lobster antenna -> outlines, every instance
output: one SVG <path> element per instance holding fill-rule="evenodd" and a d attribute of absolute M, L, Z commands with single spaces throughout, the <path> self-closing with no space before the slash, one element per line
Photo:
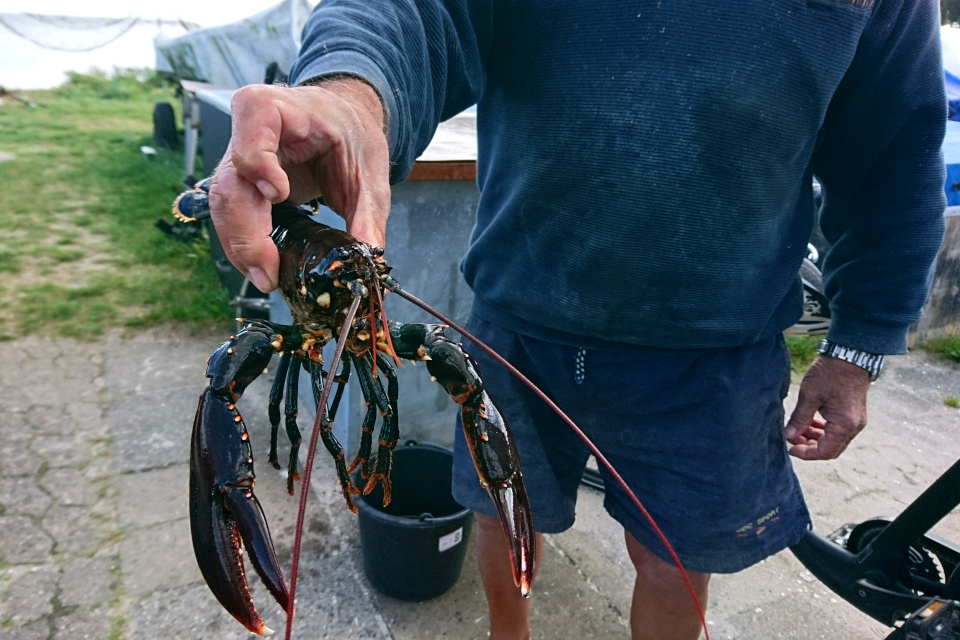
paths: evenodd
<path fill-rule="evenodd" d="M 377 379 L 377 351 L 376 318 L 374 306 L 374 300 L 372 296 L 368 297 L 370 316 L 370 338 L 372 346 L 373 374 L 373 378 Z"/>
<path fill-rule="evenodd" d="M 327 375 L 322 394 L 317 406 L 317 413 L 308 449 L 302 481 L 292 557 L 291 574 L 285 638 L 290 640 L 294 615 L 296 587 L 303 526 L 310 483 L 310 478 L 319 436 L 327 418 L 327 409 L 326 404 L 334 384 L 337 366 L 332 366 Z M 361 292 L 354 288 L 352 302 L 346 314 L 342 332 L 337 342 L 333 362 L 339 364 L 348 336 L 361 301 Z"/>
<path fill-rule="evenodd" d="M 375 280 L 372 288 L 376 296 L 380 308 L 381 316 L 383 323 L 383 328 L 388 346 L 390 350 L 390 354 L 397 365 L 403 368 L 403 364 L 397 355 L 393 345 L 389 327 L 389 323 L 385 311 L 383 294 L 381 290 L 381 286 L 379 281 Z M 374 348 L 374 353 L 377 351 Z"/>
<path fill-rule="evenodd" d="M 439 319 L 478 346 L 488 355 L 501 365 L 543 401 L 584 443 L 588 447 L 599 463 L 603 465 L 626 493 L 650 525 L 668 552 L 680 572 L 698 612 L 706 640 L 710 639 L 703 609 L 695 590 L 683 565 L 672 546 L 651 515 L 613 466 L 581 429 L 541 390 L 517 369 L 492 349 L 454 321 L 415 296 L 400 288 L 399 284 L 391 279 L 387 281 L 387 288 Z"/>

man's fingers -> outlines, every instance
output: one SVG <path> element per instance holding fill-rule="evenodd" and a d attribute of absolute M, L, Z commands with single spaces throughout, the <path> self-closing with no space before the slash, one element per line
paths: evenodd
<path fill-rule="evenodd" d="M 810 461 L 819 460 L 824 460 L 829 458 L 824 457 L 817 444 L 818 443 L 808 443 L 806 444 L 796 445 L 789 447 L 789 455 L 790 455 L 799 459 Z"/>
<path fill-rule="evenodd" d="M 823 436 L 825 432 L 824 429 L 810 425 L 807 429 L 793 437 L 786 439 L 792 444 L 803 444 L 811 442 L 815 443 L 818 440 Z"/>
<path fill-rule="evenodd" d="M 296 203 L 305 202 L 322 194 L 328 206 L 347 221 L 348 231 L 363 241 L 379 246 L 385 245 L 385 227 L 390 205 L 389 168 L 389 151 L 384 130 L 384 110 L 378 95 L 369 85 L 353 77 L 327 81 L 320 85 L 289 88 L 250 85 L 236 92 L 232 100 L 233 123 L 230 160 L 241 177 L 254 185 L 264 198 L 274 203 L 289 199 Z"/>
<path fill-rule="evenodd" d="M 358 213 L 352 217 L 348 224 L 348 232 L 357 238 L 373 246 L 386 247 L 385 231 L 387 217 L 389 213 L 390 200 L 389 189 L 386 194 L 372 195 L 364 194 L 366 203 L 358 208 Z"/>
<path fill-rule="evenodd" d="M 815 441 L 824 435 L 826 423 L 820 416 L 814 416 L 811 422 L 802 431 L 792 438 L 787 438 L 792 442 L 795 440 L 801 441 L 810 440 Z"/>
<path fill-rule="evenodd" d="M 279 260 L 277 249 L 270 236 L 272 229 L 271 206 L 256 186 L 239 177 L 231 164 L 227 162 L 218 168 L 210 188 L 211 217 L 228 259 L 263 292 L 268 292 L 277 287 Z"/>
<path fill-rule="evenodd" d="M 817 452 L 820 459 L 825 460 L 834 459 L 840 456 L 852 440 L 854 434 L 849 435 L 849 430 L 845 429 L 828 429 L 823 436 L 817 442 Z"/>
<path fill-rule="evenodd" d="M 290 189 L 288 178 L 281 165 L 278 155 L 283 127 L 282 107 L 275 89 L 265 85 L 249 85 L 235 91 L 231 103 L 232 129 L 229 160 L 240 176 L 256 186 L 261 195 L 270 202 L 279 202 L 288 198 Z"/>
<path fill-rule="evenodd" d="M 816 459 L 817 449 L 816 443 L 802 443 L 798 444 L 795 444 L 788 449 L 789 456 L 804 460 L 812 460 Z"/>
<path fill-rule="evenodd" d="M 847 447 L 852 438 L 844 438 L 835 430 L 831 430 L 828 422 L 828 427 L 816 438 L 806 438 L 798 437 L 796 442 L 791 440 L 792 445 L 788 451 L 791 456 L 806 460 L 828 460 L 838 458 Z"/>
<path fill-rule="evenodd" d="M 794 409 L 785 427 L 785 437 L 789 440 L 803 433 L 816 420 L 816 413 L 821 405 L 821 399 L 805 393 L 801 390 L 796 407 Z"/>
<path fill-rule="evenodd" d="M 270 237 L 271 227 L 270 204 L 288 200 L 298 204 L 323 195 L 327 205 L 347 221 L 348 229 L 360 239 L 374 245 L 383 246 L 390 201 L 388 144 L 384 130 L 384 110 L 376 91 L 361 80 L 348 78 L 326 81 L 322 85 L 292 88 L 251 85 L 235 92 L 232 101 L 233 133 L 225 160 L 217 170 L 211 190 L 211 215 L 228 258 L 264 292 L 276 288 L 279 257 Z"/>

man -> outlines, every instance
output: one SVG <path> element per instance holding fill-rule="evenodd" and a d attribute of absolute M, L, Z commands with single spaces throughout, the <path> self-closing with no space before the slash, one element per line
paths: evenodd
<path fill-rule="evenodd" d="M 733 3 L 657 0 L 619 2 L 488 0 L 324 0 L 311 18 L 291 80 L 301 88 L 247 87 L 235 94 L 232 145 L 210 191 L 214 219 L 230 259 L 264 291 L 276 287 L 277 255 L 269 236 L 269 203 L 323 196 L 359 239 L 384 246 L 391 182 L 401 181 L 442 120 L 477 102 L 479 216 L 461 270 L 476 295 L 471 326 L 562 405 L 609 456 L 662 526 L 689 570 L 700 601 L 705 604 L 710 573 L 738 571 L 798 541 L 810 520 L 787 454 L 811 460 L 836 458 L 866 423 L 866 394 L 885 354 L 905 352 L 907 327 L 920 315 L 943 225 L 943 166 L 939 151 L 945 115 L 936 3 L 929 0 L 743 0 Z M 515 431 L 538 532 L 560 532 L 573 523 L 576 489 L 588 452 L 529 395 L 471 349 L 480 360 L 488 387 Z M 626 544 L 637 571 L 631 620 L 633 638 L 693 639 L 700 621 L 683 582 L 654 534 L 618 488 L 608 481 L 605 507 L 625 528 Z M 798 403 L 785 428 L 782 402 L 789 382 L 789 363 L 780 333 L 801 315 L 798 270 L 814 221 L 811 184 L 815 176 L 823 186 L 822 228 L 831 245 L 824 276 L 834 319 L 824 352 L 802 382 Z M 500 526 L 466 459 L 461 437 L 455 451 L 455 497 L 477 512 L 480 563 L 494 639 L 529 637 L 528 604 L 514 587 Z"/>

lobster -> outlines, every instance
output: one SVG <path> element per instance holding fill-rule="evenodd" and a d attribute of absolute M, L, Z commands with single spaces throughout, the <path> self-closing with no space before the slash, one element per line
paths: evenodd
<path fill-rule="evenodd" d="M 403 323 L 387 320 L 382 304 L 385 292 L 405 293 L 391 275 L 381 248 L 372 247 L 341 231 L 312 220 L 308 209 L 283 203 L 272 206 L 273 238 L 280 254 L 279 291 L 291 310 L 295 325 L 283 325 L 263 320 L 245 320 L 242 328 L 209 357 L 205 374 L 210 383 L 201 394 L 193 426 L 190 450 L 189 511 L 194 552 L 205 581 L 222 606 L 252 633 L 270 635 L 252 600 L 242 559 L 241 545 L 264 585 L 288 615 L 288 633 L 293 613 L 297 556 L 295 551 L 290 590 L 286 585 L 273 547 L 264 513 L 254 491 L 253 450 L 236 402 L 276 354 L 280 356 L 267 406 L 272 431 L 268 460 L 277 470 L 282 467 L 277 448 L 283 400 L 284 427 L 290 446 L 287 468 L 287 491 L 293 496 L 302 437 L 297 421 L 298 383 L 301 367 L 309 373 L 317 406 L 313 445 L 318 434 L 334 461 L 343 498 L 351 512 L 357 510 L 353 497 L 361 492 L 350 477 L 359 466 L 365 495 L 381 484 L 384 506 L 391 501 L 390 471 L 393 451 L 399 439 L 397 403 L 399 390 L 394 365 L 402 359 L 425 362 L 429 374 L 461 408 L 462 425 L 480 481 L 496 505 L 510 548 L 514 579 L 524 597 L 530 594 L 535 553 L 534 527 L 515 446 L 506 421 L 484 389 L 476 361 L 443 333 L 447 325 Z M 349 464 L 331 428 L 345 385 L 354 370 L 367 406 L 358 452 Z M 181 195 L 174 204 L 174 214 L 183 223 L 209 217 L 208 180 Z M 320 349 L 332 340 L 338 343 L 328 372 Z M 379 415 L 381 423 L 375 457 L 373 453 L 373 432 Z M 313 446 L 304 469 L 304 487 L 308 486 Z M 327 401 L 334 385 L 337 390 L 328 408 Z M 301 491 L 301 518 L 306 501 Z"/>

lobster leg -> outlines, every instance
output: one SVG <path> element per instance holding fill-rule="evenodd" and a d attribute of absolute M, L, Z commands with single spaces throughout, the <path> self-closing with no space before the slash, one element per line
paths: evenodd
<path fill-rule="evenodd" d="M 349 359 L 342 359 L 342 367 L 340 373 L 335 376 L 334 380 L 338 386 L 331 404 L 329 412 L 330 420 L 334 420 L 351 372 L 351 364 Z M 319 379 L 319 390 L 323 387 L 322 376 Z M 319 405 L 319 392 L 317 402 Z M 314 389 L 318 389 L 317 384 Z M 321 370 L 321 376 L 324 374 Z"/>
<path fill-rule="evenodd" d="M 286 378 L 293 356 L 293 352 L 284 352 L 280 358 L 269 398 L 268 414 L 271 425 L 271 435 L 269 456 L 268 460 L 275 469 L 281 469 L 278 454 L 278 436 L 280 421 L 280 404 L 283 397 L 283 391 Z"/>
<path fill-rule="evenodd" d="M 356 514 L 357 509 L 352 497 L 360 493 L 350 479 L 342 446 L 332 432 L 332 423 L 342 397 L 343 392 L 350 375 L 350 360 L 346 357 L 342 359 L 343 369 L 334 379 L 337 385 L 337 390 L 330 407 L 324 414 L 319 426 L 321 439 L 328 452 L 334 460 L 335 467 L 345 502 L 350 510 Z M 317 412 L 324 410 L 319 405 L 324 389 L 324 372 L 321 365 L 307 361 L 311 377 L 312 389 L 317 406 Z"/>
<path fill-rule="evenodd" d="M 280 401 L 284 399 L 285 430 L 291 446 L 288 462 L 287 491 L 290 495 L 294 495 L 294 483 L 300 478 L 298 470 L 298 453 L 302 440 L 302 436 L 296 421 L 298 410 L 299 375 L 302 359 L 289 350 L 282 352 L 269 397 L 268 414 L 271 426 L 270 450 L 268 460 L 275 469 L 281 469 L 278 452 L 278 437 L 280 422 Z M 290 347 L 290 340 L 284 341 Z"/>
<path fill-rule="evenodd" d="M 294 495 L 294 483 L 300 479 L 298 468 L 298 456 L 302 438 L 301 433 L 297 424 L 300 368 L 301 364 L 300 358 L 294 356 L 291 362 L 289 370 L 284 404 L 285 424 L 286 433 L 291 446 L 289 455 L 287 483 L 287 490 L 289 495 Z"/>
<path fill-rule="evenodd" d="M 222 345 L 210 358 L 206 374 L 211 382 L 200 398 L 192 433 L 190 457 L 190 521 L 194 549 L 200 570 L 211 590 L 223 606 L 250 631 L 263 635 L 271 633 L 261 619 L 252 601 L 241 555 L 241 543 L 246 549 L 255 570 L 282 608 L 287 609 L 289 598 L 262 509 L 253 492 L 255 480 L 251 447 L 245 425 L 234 404 L 249 383 L 261 373 L 274 352 L 278 336 L 270 326 L 258 323 L 246 327 L 235 337 Z"/>
<path fill-rule="evenodd" d="M 504 532 L 509 543 L 515 583 L 525 597 L 529 596 L 533 575 L 535 552 L 535 534 L 530 507 L 523 483 L 516 447 L 506 422 L 485 390 L 475 361 L 456 344 L 443 335 L 444 325 L 406 324 L 390 322 L 390 328 L 394 349 L 399 357 L 415 360 L 425 360 L 432 379 L 442 386 L 454 402 L 460 405 L 463 428 L 481 485 L 487 490 L 498 512 Z"/>
<path fill-rule="evenodd" d="M 330 402 L 330 407 L 328 411 L 329 418 L 332 423 L 335 419 L 335 417 L 350 375 L 350 360 L 346 358 L 341 361 L 342 367 L 339 374 L 335 376 L 334 381 L 337 385 L 337 389 L 332 400 Z M 312 388 L 315 404 L 319 405 L 324 385 L 323 381 L 327 374 L 322 368 L 321 365 L 308 361 L 312 384 Z"/>
<path fill-rule="evenodd" d="M 374 406 L 379 410 L 383 421 L 380 432 L 375 470 L 371 473 L 363 490 L 364 494 L 369 494 L 379 481 L 382 485 L 384 493 L 383 503 L 385 507 L 391 500 L 390 469 L 392 465 L 392 453 L 396 446 L 399 436 L 397 421 L 396 400 L 398 385 L 395 372 L 390 364 L 384 358 L 378 361 L 377 366 L 387 377 L 393 400 L 373 376 L 373 359 L 366 355 L 357 359 L 357 370 L 362 392 L 369 407 L 364 423 L 360 449 L 352 465 L 354 468 L 359 461 L 366 470 L 370 466 L 369 459 L 372 446 L 372 423 L 371 416 Z"/>
<path fill-rule="evenodd" d="M 367 409 L 361 425 L 361 435 L 359 447 L 357 453 L 347 469 L 348 473 L 353 473 L 357 466 L 361 466 L 361 476 L 366 479 L 370 477 L 371 471 L 371 465 L 370 461 L 372 446 L 372 438 L 377 416 L 377 408 L 373 401 L 366 399 L 372 396 L 372 390 L 368 389 L 368 376 L 358 375 L 362 392 Z"/>
<path fill-rule="evenodd" d="M 377 362 L 377 366 L 388 380 L 387 399 L 391 410 L 384 418 L 379 437 L 379 445 L 376 464 L 376 471 L 371 477 L 364 489 L 364 493 L 370 493 L 375 486 L 376 480 L 379 479 L 384 488 L 384 506 L 391 501 L 390 472 L 392 465 L 392 456 L 399 439 L 398 414 L 398 405 L 399 385 L 395 369 L 388 359 L 384 358 Z"/>

